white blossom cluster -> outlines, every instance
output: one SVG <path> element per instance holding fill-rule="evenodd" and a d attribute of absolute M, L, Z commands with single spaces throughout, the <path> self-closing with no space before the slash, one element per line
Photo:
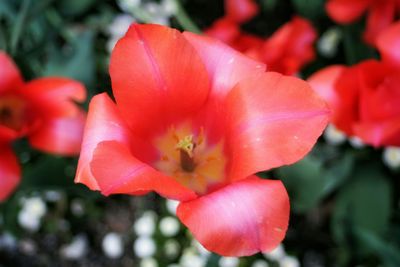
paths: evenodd
<path fill-rule="evenodd" d="M 138 218 L 134 224 L 133 229 L 138 238 L 134 242 L 133 246 L 133 250 L 136 256 L 141 259 L 140 264 L 141 267 L 157 267 L 158 265 L 157 261 L 153 257 L 156 252 L 157 248 L 156 244 L 153 238 L 154 233 L 156 228 L 156 224 L 157 216 L 153 211 L 147 211 L 142 214 L 142 216 Z"/>
<path fill-rule="evenodd" d="M 109 39 L 106 45 L 107 51 L 111 53 L 112 50 L 117 42 L 125 33 L 128 29 L 131 24 L 135 22 L 149 22 L 157 24 L 165 25 L 169 25 L 169 21 L 171 17 L 176 13 L 177 8 L 175 4 L 175 0 L 163 0 L 159 3 L 152 1 L 130 0 L 121 0 L 117 2 L 119 6 L 124 13 L 118 14 L 109 26 L 106 31 L 109 35 Z"/>
<path fill-rule="evenodd" d="M 276 248 L 272 251 L 267 253 L 264 253 L 265 258 L 266 258 L 273 261 L 278 262 L 280 267 L 300 267 L 300 263 L 299 261 L 296 257 L 288 255 L 285 250 L 284 246 L 281 244 Z"/>
<path fill-rule="evenodd" d="M 38 196 L 31 197 L 22 199 L 22 207 L 18 214 L 18 221 L 21 227 L 29 231 L 34 232 L 38 231 L 41 225 L 41 221 L 42 217 L 46 214 L 47 210 L 46 203 L 42 199 L 42 198 Z"/>

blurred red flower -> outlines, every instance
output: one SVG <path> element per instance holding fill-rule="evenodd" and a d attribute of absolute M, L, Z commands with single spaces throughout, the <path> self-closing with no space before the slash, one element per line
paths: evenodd
<path fill-rule="evenodd" d="M 11 142 L 19 138 L 26 137 L 31 145 L 36 149 L 50 153 L 62 155 L 75 155 L 79 153 L 83 129 L 85 114 L 74 102 L 82 102 L 86 96 L 85 88 L 79 83 L 70 79 L 55 77 L 40 78 L 29 82 L 24 82 L 19 71 L 14 63 L 5 53 L 0 51 L 0 201 L 6 199 L 13 191 L 20 181 L 20 167 L 16 157 L 11 148 Z"/>
<path fill-rule="evenodd" d="M 240 25 L 236 22 L 232 20 L 227 17 L 223 17 L 215 21 L 211 27 L 207 29 L 204 33 L 209 36 L 220 40 L 237 50 L 250 57 L 259 61 L 262 60 L 260 53 L 262 47 L 265 41 L 261 37 L 243 32 L 240 28 Z"/>
<path fill-rule="evenodd" d="M 316 31 L 310 22 L 306 19 L 296 16 L 280 28 L 270 37 L 264 38 L 249 34 L 242 31 L 239 24 L 227 17 L 224 17 L 216 21 L 205 33 L 210 36 L 218 39 L 226 43 L 237 50 L 257 60 L 261 61 L 267 65 L 267 69 L 271 71 L 276 71 L 288 75 L 296 74 L 303 66 L 311 62 L 315 57 L 315 50 L 313 45 L 317 37 Z"/>
<path fill-rule="evenodd" d="M 312 61 L 315 57 L 315 50 L 313 45 L 317 37 L 317 33 L 311 23 L 306 19 L 296 16 L 292 18 L 292 20 L 283 25 L 270 37 L 266 40 L 262 48 L 262 56 L 261 54 L 262 61 L 266 63 L 268 70 L 276 71 L 284 74 L 291 75 L 297 73 L 303 66 Z"/>
<path fill-rule="evenodd" d="M 105 94 L 95 96 L 91 101 L 77 173 L 76 182 L 84 183 L 93 190 L 99 190 L 106 195 L 119 193 L 139 195 L 154 191 L 165 197 L 181 201 L 176 214 L 206 248 L 219 254 L 240 256 L 273 249 L 284 237 L 288 226 L 289 212 L 289 199 L 281 181 L 261 179 L 255 176 L 257 172 L 295 162 L 308 153 L 327 124 L 328 110 L 325 104 L 303 80 L 274 73 L 265 73 L 265 66 L 244 56 L 218 41 L 188 32 L 181 33 L 173 29 L 157 25 L 132 25 L 126 34 L 117 44 L 111 56 L 110 72 L 116 104 Z"/>
<path fill-rule="evenodd" d="M 314 87 L 321 96 L 327 100 L 333 110 L 333 116 L 332 120 L 336 127 L 343 131 L 350 136 L 356 136 L 362 139 L 362 141 L 375 147 L 386 146 L 400 146 L 400 58 L 399 54 L 400 34 L 400 22 L 383 31 L 377 38 L 377 44 L 383 58 L 381 61 L 373 60 L 367 60 L 355 65 L 351 67 L 339 66 L 331 66 L 315 73 L 309 79 L 310 84 Z"/>
<path fill-rule="evenodd" d="M 225 0 L 224 4 L 225 8 L 225 12 L 227 17 L 232 20 L 239 23 L 242 23 L 247 21 L 254 17 L 259 11 L 259 8 L 255 0 Z"/>
<path fill-rule="evenodd" d="M 390 25 L 395 19 L 396 13 L 400 13 L 400 0 L 351 0 L 353 1 L 345 0 L 328 0 L 326 4 L 326 9 L 329 16 L 338 23 L 345 24 L 351 23 L 359 19 L 364 13 L 368 12 L 366 29 L 364 33 L 364 38 L 366 42 L 372 45 L 375 45 L 376 38 L 379 33 Z"/>

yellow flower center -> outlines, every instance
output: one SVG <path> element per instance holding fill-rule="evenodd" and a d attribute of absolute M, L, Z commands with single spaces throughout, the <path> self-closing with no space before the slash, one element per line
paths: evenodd
<path fill-rule="evenodd" d="M 155 145 L 158 149 L 160 154 L 160 158 L 155 164 L 155 168 L 164 173 L 172 177 L 182 184 L 201 194 L 206 193 L 210 186 L 217 185 L 223 182 L 225 178 L 226 159 L 223 150 L 223 145 L 222 141 L 216 144 L 210 145 L 205 138 L 204 131 L 202 128 L 198 131 L 194 131 L 189 123 L 185 123 L 176 128 L 172 126 L 162 135 L 155 139 Z"/>

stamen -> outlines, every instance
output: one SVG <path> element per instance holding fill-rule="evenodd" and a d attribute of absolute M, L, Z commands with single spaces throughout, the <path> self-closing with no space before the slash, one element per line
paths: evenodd
<path fill-rule="evenodd" d="M 178 144 L 176 146 L 177 149 L 185 151 L 190 157 L 194 156 L 192 155 L 195 145 L 193 139 L 193 135 L 188 135 L 183 138 L 184 139 L 179 140 Z"/>

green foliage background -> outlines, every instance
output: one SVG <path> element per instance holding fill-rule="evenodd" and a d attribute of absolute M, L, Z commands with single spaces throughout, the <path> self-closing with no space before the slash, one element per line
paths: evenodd
<path fill-rule="evenodd" d="M 286 250 L 300 259 L 304 266 L 381 266 L 400 267 L 400 179 L 398 170 L 391 170 L 382 163 L 381 150 L 369 147 L 355 148 L 348 143 L 338 146 L 329 145 L 321 139 L 310 155 L 296 164 L 259 174 L 264 177 L 283 179 L 291 199 L 291 213 L 290 228 L 284 243 Z M 123 262 L 111 260 L 102 255 L 99 236 L 110 230 L 124 232 L 143 211 L 150 209 L 156 211 L 161 217 L 167 214 L 163 200 L 155 195 L 133 198 L 118 196 L 107 198 L 73 183 L 77 159 L 56 157 L 33 151 L 23 139 L 15 143 L 14 148 L 23 164 L 23 180 L 18 190 L 9 200 L 0 206 L 3 222 L 0 226 L 0 232 L 10 232 L 22 239 L 31 239 L 39 245 L 36 251 L 32 256 L 19 250 L 13 252 L 0 250 L 0 266 L 134 266 L 138 262 L 129 245 Z M 36 77 L 55 75 L 71 77 L 85 83 L 90 97 L 104 91 L 111 92 L 108 71 L 109 53 L 105 49 L 108 38 L 107 29 L 115 15 L 122 12 L 114 1 L 78 0 L 1 0 L 0 5 L 0 49 L 8 52 L 16 61 L 27 81 Z M 336 56 L 329 58 L 320 55 L 302 71 L 303 78 L 325 66 L 337 63 L 344 64 L 353 64 L 367 58 L 377 57 L 376 51 L 363 43 L 361 37 L 365 25 L 363 20 L 348 26 L 337 26 L 324 14 L 324 0 L 258 0 L 262 13 L 242 27 L 247 31 L 267 37 L 295 14 L 299 14 L 311 20 L 320 35 L 333 26 L 338 27 L 343 36 Z M 49 212 L 44 219 L 40 231 L 36 233 L 25 232 L 17 223 L 18 212 L 21 206 L 20 197 L 39 194 L 51 189 L 62 193 L 61 201 L 49 204 Z M 182 7 L 198 27 L 204 29 L 223 14 L 223 1 L 199 0 L 182 1 Z M 80 262 L 72 263 L 59 259 L 56 249 L 80 232 L 88 233 L 91 249 L 88 257 Z M 70 204 L 77 199 L 81 200 L 85 208 L 85 214 L 79 217 L 73 215 L 69 209 Z M 184 248 L 190 243 L 187 231 L 182 229 L 176 238 Z M 161 252 L 156 257 L 161 267 L 180 258 L 167 259 Z M 241 259 L 241 266 L 248 266 L 262 255 Z M 60 220 L 67 220 L 70 226 L 68 230 L 61 230 L 56 226 Z M 213 255 L 206 266 L 217 266 L 219 256 Z M 181 29 L 180 18 L 172 17 L 171 24 Z M 162 246 L 165 240 L 159 232 L 155 237 L 158 245 Z M 120 220 L 121 216 L 128 221 L 117 226 L 111 220 Z M 127 234 L 127 240 L 133 240 L 135 235 Z M 272 267 L 277 263 L 270 262 Z"/>

